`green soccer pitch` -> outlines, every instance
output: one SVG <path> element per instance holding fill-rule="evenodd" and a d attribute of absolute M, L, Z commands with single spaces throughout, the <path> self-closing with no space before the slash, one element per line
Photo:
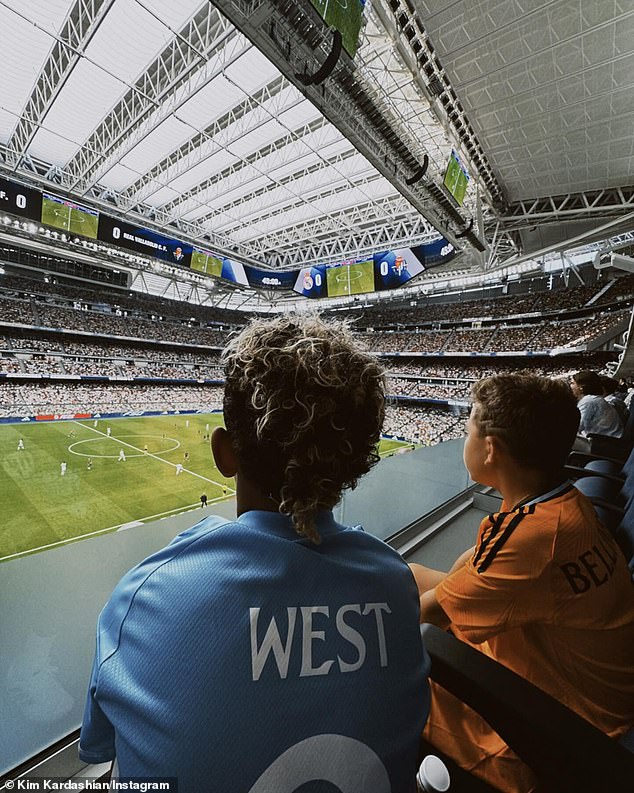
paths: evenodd
<path fill-rule="evenodd" d="M 234 496 L 234 481 L 221 476 L 214 463 L 207 434 L 222 423 L 222 414 L 211 414 L 99 419 L 95 428 L 93 419 L 0 425 L 0 491 L 3 495 L 3 512 L 0 527 L 0 562 L 33 552 L 55 547 L 86 537 L 115 531 L 136 522 L 147 522 L 200 506 L 200 497 L 204 492 L 208 498 L 208 514 L 213 513 L 213 502 Z M 396 441 L 381 441 L 380 453 L 384 454 L 394 448 Z M 61 462 L 67 463 L 65 475 L 61 474 Z M 119 459 L 120 449 L 125 453 L 125 461 Z M 25 449 L 17 450 L 21 438 Z M 177 474 L 179 463 L 184 469 Z"/>
<path fill-rule="evenodd" d="M 54 227 L 66 231 L 70 231 L 70 207 L 64 204 L 44 198 L 43 197 L 42 210 L 42 223 L 46 225 Z"/>
<path fill-rule="evenodd" d="M 71 207 L 70 214 L 70 222 L 69 231 L 73 233 L 93 239 L 97 239 L 98 220 L 98 216 L 90 213 L 85 212 Z"/>
<path fill-rule="evenodd" d="M 374 266 L 372 261 L 368 261 L 341 267 L 333 267 L 326 270 L 328 296 L 333 297 L 340 296 L 355 295 L 374 291 Z"/>

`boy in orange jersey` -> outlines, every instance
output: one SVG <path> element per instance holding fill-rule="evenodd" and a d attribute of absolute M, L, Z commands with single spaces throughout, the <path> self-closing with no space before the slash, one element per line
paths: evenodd
<path fill-rule="evenodd" d="M 473 387 L 473 407 L 468 425 L 463 458 L 472 480 L 496 488 L 504 498 L 500 511 L 482 520 L 475 547 L 462 554 L 447 574 L 410 564 L 419 588 L 422 620 L 451 630 L 458 638 L 486 653 L 557 699 L 615 739 L 634 725 L 634 589 L 625 559 L 609 532 L 602 527 L 590 502 L 566 480 L 563 467 L 576 433 L 580 414 L 566 382 L 526 375 L 504 375 L 483 379 Z M 536 780 L 529 769 L 475 712 L 433 683 L 431 712 L 423 737 L 468 770 L 504 792 L 523 793 L 536 789 Z"/>

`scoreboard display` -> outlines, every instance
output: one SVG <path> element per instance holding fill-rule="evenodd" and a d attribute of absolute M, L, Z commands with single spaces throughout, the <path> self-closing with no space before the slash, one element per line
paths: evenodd
<path fill-rule="evenodd" d="M 309 298 L 333 297 L 366 294 L 372 292 L 398 288 L 425 270 L 425 258 L 427 245 L 416 247 L 377 252 L 370 258 L 347 261 L 334 265 L 319 265 L 300 270 L 295 282 L 294 291 Z M 454 249 L 446 240 L 442 240 L 448 255 Z"/>
<path fill-rule="evenodd" d="M 155 231 L 141 227 L 137 227 L 122 221 L 100 214 L 98 232 L 98 240 L 109 243 L 134 252 L 155 257 L 169 263 L 184 266 L 190 266 L 192 251 L 192 245 L 163 235 Z"/>
<path fill-rule="evenodd" d="M 15 183 L 0 177 L 0 213 L 4 212 L 31 220 L 35 222 L 40 222 L 42 209 L 42 195 L 40 191 Z"/>
<path fill-rule="evenodd" d="M 370 257 L 349 260 L 335 264 L 319 264 L 301 269 L 276 270 L 264 269 L 240 262 L 146 228 L 133 225 L 67 199 L 0 178 L 0 212 L 34 221 L 75 235 L 99 240 L 133 252 L 148 256 L 244 287 L 269 290 L 292 290 L 306 298 L 353 296 L 400 287 L 428 268 L 442 264 L 457 255 L 453 245 L 443 238 L 419 246 L 376 252 Z"/>

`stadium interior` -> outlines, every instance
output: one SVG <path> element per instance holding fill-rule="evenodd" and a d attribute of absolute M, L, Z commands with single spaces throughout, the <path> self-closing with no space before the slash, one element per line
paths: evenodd
<path fill-rule="evenodd" d="M 233 482 L 214 468 L 209 433 L 222 422 L 224 345 L 253 318 L 311 312 L 348 321 L 360 345 L 378 356 L 387 374 L 388 405 L 378 465 L 335 507 L 336 518 L 383 538 L 407 560 L 444 570 L 475 540 L 480 520 L 500 506 L 499 494 L 470 480 L 461 457 L 473 383 L 492 374 L 526 372 L 566 379 L 581 369 L 603 373 L 634 387 L 634 9 L 629 3 L 472 0 L 352 0 L 362 11 L 334 24 L 317 0 L 25 0 L 0 0 L 4 58 L 0 103 L 0 490 L 5 520 L 0 528 L 0 702 L 0 786 L 30 774 L 79 779 L 104 772 L 79 762 L 77 745 L 99 611 L 122 573 L 199 520 L 201 492 L 218 515 L 236 516 Z M 517 702 L 528 703 L 532 694 L 505 680 L 510 704 L 488 698 L 486 715 L 549 790 L 631 790 L 634 754 L 548 701 L 533 719 L 518 719 Z M 613 460 L 612 481 L 598 483 L 581 455 L 570 459 L 570 470 L 620 544 L 634 574 L 634 403 L 632 398 L 621 439 L 592 438 L 588 452 Z M 495 668 L 469 675 L 471 660 L 428 631 L 433 675 L 475 708 L 481 707 L 474 690 L 496 691 Z M 454 792 L 493 790 L 449 762 Z"/>

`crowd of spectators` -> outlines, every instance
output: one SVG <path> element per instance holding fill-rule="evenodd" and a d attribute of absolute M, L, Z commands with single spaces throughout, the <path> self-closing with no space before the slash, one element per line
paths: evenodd
<path fill-rule="evenodd" d="M 427 408 L 397 405 L 399 406 L 387 406 L 384 433 L 427 446 L 464 436 L 464 431 L 466 416 L 435 408 Z"/>
<path fill-rule="evenodd" d="M 465 383 L 458 385 L 447 385 L 425 382 L 420 380 L 389 377 L 388 380 L 388 386 L 387 391 L 389 395 L 431 399 L 448 400 L 467 402 L 469 398 L 471 383 Z"/>
<path fill-rule="evenodd" d="M 464 320 L 511 317 L 578 310 L 589 304 L 591 300 L 603 290 L 608 282 L 599 282 L 588 286 L 576 286 L 550 291 L 539 291 L 526 295 L 501 296 L 477 300 L 463 300 L 455 299 L 442 302 L 419 299 L 416 306 L 405 306 L 397 304 L 383 303 L 345 312 L 338 311 L 337 316 L 347 315 L 358 328 L 403 325 L 419 325 L 445 321 L 460 322 Z M 596 301 L 595 306 L 607 305 L 634 295 L 634 275 L 624 275 L 615 279 L 610 286 Z"/>
<path fill-rule="evenodd" d="M 8 351 L 17 350 L 40 352 L 46 353 L 63 351 L 61 342 L 53 338 L 16 337 L 5 335 L 0 337 L 0 349 Z"/>
<path fill-rule="evenodd" d="M 396 359 L 385 359 L 382 363 L 388 376 L 403 375 L 421 378 L 430 378 L 438 380 L 456 380 L 465 379 L 473 382 L 482 378 L 499 374 L 516 373 L 530 368 L 531 373 L 547 376 L 556 377 L 567 375 L 579 368 L 580 359 L 585 368 L 601 369 L 604 361 L 592 354 L 587 354 L 581 359 L 576 355 L 574 361 L 541 358 L 529 361 L 525 359 L 509 362 L 502 359 L 488 359 L 485 366 L 480 360 L 477 364 L 468 362 L 457 365 L 415 359 L 407 361 Z"/>
<path fill-rule="evenodd" d="M 222 388 L 217 386 L 195 386 L 108 384 L 109 385 L 65 382 L 61 383 L 30 383 L 26 384 L 4 383 L 0 389 L 0 415 L 6 417 L 60 414 L 91 413 L 123 413 L 131 411 L 196 410 L 207 412 L 222 408 Z"/>
<path fill-rule="evenodd" d="M 192 327 L 174 324 L 164 321 L 126 317 L 98 312 L 42 304 L 38 305 L 39 325 L 44 326 L 131 338 L 151 339 L 185 344 L 222 347 L 227 342 L 227 332 L 201 327 Z"/>
<path fill-rule="evenodd" d="M 0 354 L 0 373 L 21 373 L 25 370 L 21 367 L 19 359 L 18 359 L 13 356 L 8 356 Z"/>
<path fill-rule="evenodd" d="M 62 284 L 63 276 L 47 276 L 48 280 L 41 278 L 28 278 L 6 273 L 0 276 L 0 290 L 7 294 L 20 295 L 33 295 L 37 298 L 48 298 L 52 295 L 64 297 L 86 303 L 103 305 L 104 301 L 112 307 L 137 314 L 153 315 L 181 320 L 192 319 L 201 323 L 213 323 L 225 326 L 245 324 L 243 312 L 171 299 L 115 287 L 105 284 L 92 286 L 79 280 Z"/>
<path fill-rule="evenodd" d="M 412 332 L 376 332 L 362 335 L 358 337 L 365 346 L 372 351 L 382 353 L 419 352 L 438 352 L 443 348 L 451 335 L 451 331 L 423 331 L 418 333 Z"/>
<path fill-rule="evenodd" d="M 594 338 L 598 337 L 619 323 L 626 315 L 628 308 L 621 311 L 601 313 L 584 318 L 557 322 L 541 321 L 534 324 L 461 329 L 450 331 L 402 331 L 388 332 L 376 331 L 359 335 L 360 339 L 370 350 L 381 353 L 426 353 L 475 352 L 480 353 L 510 351 L 522 352 L 528 350 L 541 351 L 564 347 L 584 347 Z"/>
<path fill-rule="evenodd" d="M 32 325 L 34 321 L 33 313 L 31 307 L 31 303 L 29 299 L 22 299 L 0 296 L 0 317 L 4 322 L 19 323 L 19 324 Z"/>

